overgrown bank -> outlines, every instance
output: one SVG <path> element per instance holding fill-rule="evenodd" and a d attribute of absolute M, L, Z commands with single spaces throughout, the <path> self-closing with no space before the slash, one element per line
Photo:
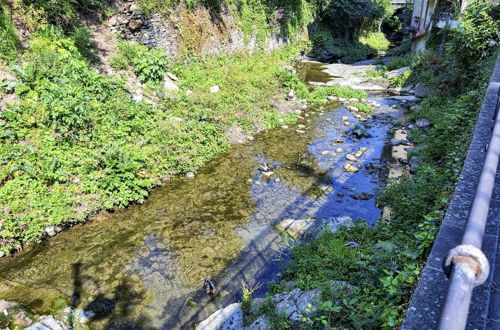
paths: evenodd
<path fill-rule="evenodd" d="M 443 32 L 435 38 L 446 38 L 446 52 L 442 54 L 432 48 L 427 52 L 418 56 L 409 56 L 397 61 L 411 63 L 412 73 L 406 77 L 406 83 L 425 82 L 426 87 L 434 91 L 420 106 L 412 108 L 411 119 L 423 118 L 429 120 L 431 126 L 425 129 L 414 128 L 410 130 L 410 140 L 417 145 L 410 154 L 418 164 L 417 172 L 389 185 L 379 198 L 379 203 L 391 209 L 390 218 L 380 220 L 375 226 L 371 227 L 359 220 L 355 226 L 326 234 L 319 239 L 305 242 L 293 248 L 291 266 L 286 272 L 282 283 L 275 286 L 273 293 L 285 291 L 285 281 L 293 281 L 293 286 L 305 290 L 321 287 L 322 297 L 317 306 L 310 306 L 308 313 L 299 319 L 299 325 L 309 328 L 396 328 L 401 324 L 408 302 L 433 243 L 449 199 L 460 173 L 476 118 L 490 74 L 499 54 L 500 6 L 478 1 L 470 4 L 468 8 L 460 17 L 460 27 Z M 276 314 L 273 302 L 269 298 L 267 308 L 259 312 L 268 316 L 274 328 L 286 328 L 291 326 L 290 319 Z M 331 286 L 332 280 L 347 282 L 349 286 Z"/>

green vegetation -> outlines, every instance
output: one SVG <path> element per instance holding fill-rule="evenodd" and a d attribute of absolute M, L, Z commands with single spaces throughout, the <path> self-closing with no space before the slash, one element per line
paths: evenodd
<path fill-rule="evenodd" d="M 385 51 L 387 51 L 390 45 L 390 43 L 387 39 L 383 33 L 377 32 L 369 32 L 364 36 L 360 36 L 359 40 L 361 43 L 378 52 Z"/>
<path fill-rule="evenodd" d="M 359 111 L 360 112 L 367 114 L 373 112 L 373 107 L 369 105 L 362 103 L 361 103 L 356 102 L 348 104 L 350 105 L 357 108 Z"/>
<path fill-rule="evenodd" d="M 162 80 L 166 74 L 169 66 L 169 62 L 164 52 L 158 49 L 150 49 L 147 47 L 138 43 L 132 42 L 125 42 L 127 43 L 122 43 L 118 46 L 119 54 L 110 60 L 113 68 L 123 70 L 132 67 L 139 81 L 143 83 L 150 82 L 158 82 Z"/>
<path fill-rule="evenodd" d="M 278 93 L 285 93 L 275 75 L 277 69 L 284 66 L 300 49 L 295 45 L 270 54 L 257 52 L 252 55 L 238 55 L 196 59 L 186 64 L 170 63 L 160 53 L 135 44 L 121 44 L 119 56 L 141 81 L 153 82 L 144 86 L 146 97 L 156 97 L 157 105 L 134 101 L 123 81 L 98 73 L 80 51 L 74 38 L 68 36 L 60 29 L 49 27 L 35 34 L 16 72 L 18 77 L 13 91 L 20 97 L 20 105 L 11 105 L 0 112 L 1 135 L 0 142 L 0 209 L 7 210 L 1 221 L 0 250 L 8 252 L 23 243 L 40 241 L 47 225 L 62 225 L 85 220 L 89 215 L 99 210 L 143 201 L 149 190 L 166 176 L 195 170 L 216 154 L 226 149 L 228 145 L 224 132 L 230 126 L 238 125 L 246 132 L 278 126 L 281 120 L 289 123 L 295 120 L 296 114 L 279 113 L 272 109 L 271 97 Z M 168 68 L 180 78 L 180 91 L 177 98 L 170 98 L 159 82 Z M 220 86 L 220 93 L 212 94 L 208 89 L 214 85 Z M 12 83 L 8 83 L 5 91 L 11 93 Z"/>

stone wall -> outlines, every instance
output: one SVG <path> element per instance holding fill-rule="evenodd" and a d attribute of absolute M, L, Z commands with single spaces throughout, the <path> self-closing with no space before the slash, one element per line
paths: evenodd
<path fill-rule="evenodd" d="M 202 7 L 190 10 L 181 5 L 175 14 L 166 15 L 156 14 L 149 17 L 141 12 L 139 6 L 133 1 L 124 1 L 116 4 L 118 13 L 109 19 L 108 24 L 112 32 L 120 35 L 129 40 L 134 40 L 150 47 L 164 48 L 168 56 L 175 57 L 185 50 L 204 55 L 245 50 L 253 51 L 259 49 L 273 50 L 289 43 L 290 39 L 282 36 L 281 30 L 278 23 L 271 30 L 267 38 L 262 42 L 258 44 L 256 33 L 252 36 L 244 35 L 230 9 L 226 7 L 221 8 L 220 12 L 215 15 L 207 9 Z M 307 33 L 305 28 L 303 34 Z"/>

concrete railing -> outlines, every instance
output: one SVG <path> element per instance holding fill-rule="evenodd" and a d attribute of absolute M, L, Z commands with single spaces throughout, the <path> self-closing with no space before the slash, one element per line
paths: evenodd
<path fill-rule="evenodd" d="M 499 98 L 500 76 L 500 56 L 491 78 L 483 104 L 480 111 L 469 149 L 459 181 L 426 264 L 420 277 L 418 285 L 412 297 L 402 329 L 433 329 L 437 327 L 447 292 L 449 282 L 443 271 L 442 262 L 450 250 L 461 244 L 467 224 L 467 220 L 475 197 L 486 156 L 500 102 Z M 494 188 L 483 240 L 481 248 L 492 265 L 500 261 L 495 260 L 499 243 L 500 221 L 497 221 L 500 213 L 500 172 L 495 173 L 497 183 Z M 487 325 L 492 279 L 491 273 L 484 283 L 473 290 L 466 326 L 469 329 L 486 329 Z"/>

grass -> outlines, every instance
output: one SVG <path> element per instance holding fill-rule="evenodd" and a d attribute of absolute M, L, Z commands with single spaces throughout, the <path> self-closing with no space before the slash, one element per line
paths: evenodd
<path fill-rule="evenodd" d="M 361 112 L 367 114 L 373 112 L 373 107 L 369 105 L 363 103 L 355 102 L 353 103 L 348 104 L 355 107 L 360 111 L 358 112 Z"/>
<path fill-rule="evenodd" d="M 390 43 L 390 41 L 386 38 L 384 34 L 380 32 L 369 32 L 364 35 L 360 36 L 359 40 L 361 43 L 378 52 L 385 52 L 389 49 Z"/>

